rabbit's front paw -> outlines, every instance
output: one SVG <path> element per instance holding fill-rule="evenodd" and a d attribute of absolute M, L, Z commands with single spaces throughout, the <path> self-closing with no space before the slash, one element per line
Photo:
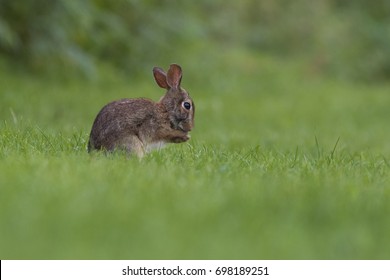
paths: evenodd
<path fill-rule="evenodd" d="M 175 137 L 171 140 L 173 140 L 173 143 L 180 143 L 188 141 L 190 139 L 190 135 L 186 134 L 182 136 Z"/>

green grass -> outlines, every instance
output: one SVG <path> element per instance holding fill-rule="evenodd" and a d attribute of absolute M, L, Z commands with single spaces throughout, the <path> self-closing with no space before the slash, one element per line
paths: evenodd
<path fill-rule="evenodd" d="M 7 72 L 3 66 L 0 77 L 0 259 L 386 259 L 390 258 L 390 219 L 390 132 L 388 128 L 390 98 L 388 85 L 367 86 L 346 84 L 340 81 L 323 79 L 310 72 L 301 62 L 290 62 L 226 49 L 208 61 L 207 67 L 184 61 L 183 86 L 189 90 L 196 104 L 196 126 L 189 143 L 174 145 L 149 154 L 142 161 L 122 155 L 86 154 L 86 144 L 90 127 L 97 112 L 108 101 L 123 97 L 146 96 L 157 100 L 162 93 L 153 83 L 151 73 L 146 73 L 142 80 L 130 79 L 107 69 L 99 80 L 86 82 L 79 79 L 62 79 Z"/>

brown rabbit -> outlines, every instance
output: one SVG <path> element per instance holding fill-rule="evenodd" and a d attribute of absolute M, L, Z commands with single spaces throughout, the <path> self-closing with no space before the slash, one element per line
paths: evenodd
<path fill-rule="evenodd" d="M 193 101 L 187 92 L 180 87 L 182 76 L 182 70 L 180 66 L 176 64 L 171 64 L 167 74 L 159 67 L 153 67 L 154 77 L 158 85 L 168 91 L 157 103 L 151 100 L 143 98 L 131 99 L 124 99 L 112 102 L 104 106 L 98 114 L 93 124 L 88 145 L 88 151 L 97 150 L 101 150 L 112 151 L 116 149 L 121 149 L 137 155 L 141 157 L 147 152 L 156 147 L 160 147 L 165 143 L 179 143 L 184 142 L 190 139 L 189 133 L 192 129 L 194 125 L 194 117 L 195 109 Z"/>

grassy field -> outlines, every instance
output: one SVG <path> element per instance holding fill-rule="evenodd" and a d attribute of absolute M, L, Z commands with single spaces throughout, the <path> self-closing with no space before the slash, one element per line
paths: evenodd
<path fill-rule="evenodd" d="M 196 104 L 196 126 L 189 143 L 170 146 L 150 154 L 141 161 L 121 155 L 87 154 L 86 147 L 90 128 L 97 112 L 107 102 L 118 98 L 144 96 L 156 100 L 164 93 L 155 85 L 150 71 L 139 77 L 129 77 L 105 68 L 97 79 L 85 81 L 81 78 L 36 76 L 8 70 L 5 64 L 0 67 L 0 259 L 389 259 L 390 209 L 390 132 L 388 123 L 390 119 L 390 85 L 349 84 L 335 79 L 324 79 L 304 63 L 235 51 L 224 50 L 195 63 L 182 58 L 184 72 L 183 85 L 191 94 Z M 163 61 L 160 65 L 166 68 L 171 61 Z"/>

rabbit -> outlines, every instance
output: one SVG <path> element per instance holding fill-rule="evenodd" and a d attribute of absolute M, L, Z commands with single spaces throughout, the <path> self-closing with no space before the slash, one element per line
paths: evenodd
<path fill-rule="evenodd" d="M 166 89 L 166 92 L 157 103 L 147 98 L 123 99 L 111 102 L 104 106 L 95 118 L 91 131 L 88 146 L 88 152 L 95 150 L 104 150 L 110 152 L 118 149 L 124 150 L 130 154 L 134 154 L 141 158 L 148 152 L 155 148 L 160 148 L 166 143 L 180 143 L 188 141 L 190 138 L 189 132 L 194 128 L 194 118 L 195 108 L 194 103 L 187 91 L 181 88 L 182 70 L 180 66 L 176 64 L 171 64 L 166 74 L 163 69 L 156 67 L 153 68 L 153 73 L 156 83 L 162 88 Z"/>

